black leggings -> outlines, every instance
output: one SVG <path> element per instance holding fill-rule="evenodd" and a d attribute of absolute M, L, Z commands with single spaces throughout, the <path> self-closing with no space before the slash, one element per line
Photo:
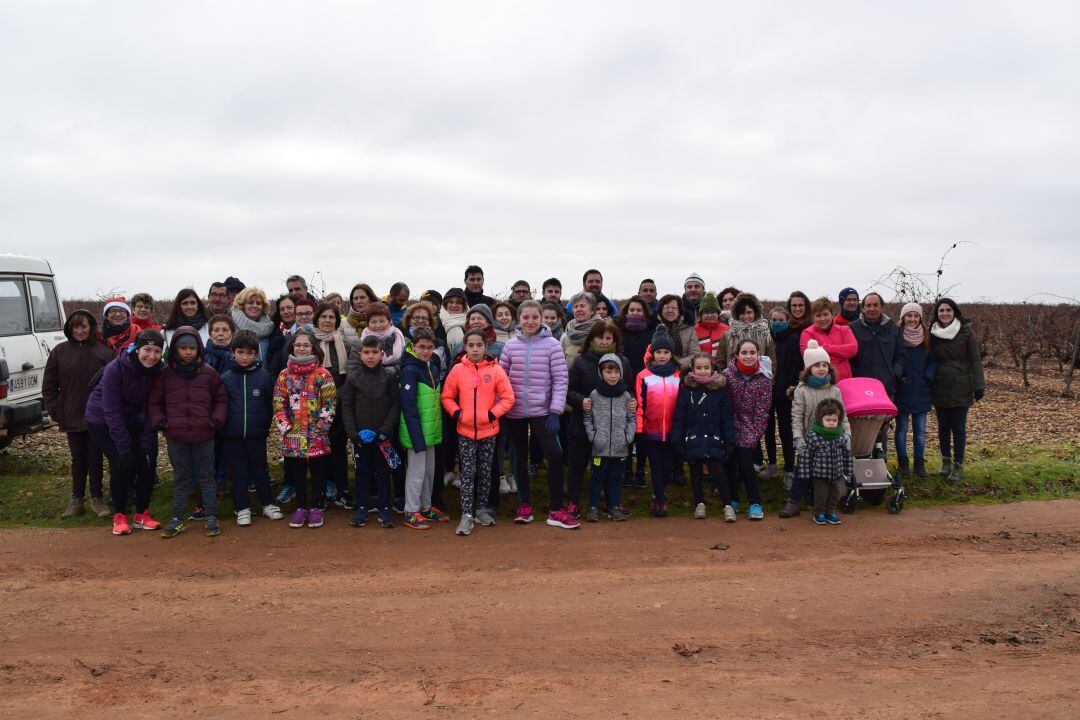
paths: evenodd
<path fill-rule="evenodd" d="M 935 406 L 938 428 L 939 442 L 942 458 L 946 460 L 951 459 L 960 464 L 964 463 L 966 444 L 966 423 L 969 407 L 939 407 Z"/>
<path fill-rule="evenodd" d="M 757 475 L 754 469 L 754 454 L 755 448 L 748 448 L 736 446 L 733 456 L 728 462 L 727 466 L 730 491 L 730 498 L 733 502 L 738 499 L 739 495 L 738 489 L 740 484 L 745 486 L 749 504 L 760 504 L 761 500 L 757 483 Z"/>
<path fill-rule="evenodd" d="M 103 494 L 103 453 L 87 431 L 67 433 L 68 444 L 72 459 L 71 469 L 72 485 L 72 497 L 85 498 L 87 480 L 88 476 L 91 496 L 95 498 L 101 498 Z"/>
<path fill-rule="evenodd" d="M 592 457 L 592 443 L 584 433 L 583 427 L 580 434 L 571 434 L 569 438 L 568 459 L 568 473 L 567 478 L 568 490 L 566 500 L 575 504 L 579 504 L 584 482 L 584 478 Z"/>
<path fill-rule="evenodd" d="M 777 465 L 777 455 L 776 432 L 779 428 L 784 470 L 788 472 L 794 472 L 794 458 L 792 422 L 792 401 L 785 395 L 774 395 L 765 436 L 766 450 L 769 464 Z"/>
<path fill-rule="evenodd" d="M 127 514 L 129 507 L 130 486 L 134 483 L 135 495 L 135 510 L 137 514 L 146 512 L 150 504 L 154 482 L 153 468 L 149 465 L 146 452 L 141 449 L 142 424 L 138 423 L 127 427 L 131 445 L 134 449 L 134 468 L 130 470 L 124 468 L 120 458 L 120 453 L 106 425 L 95 423 L 87 423 L 89 433 L 104 455 L 109 461 L 111 495 L 114 508 L 114 512 Z"/>
<path fill-rule="evenodd" d="M 518 483 L 518 490 L 521 503 L 531 505 L 530 479 L 527 471 L 528 459 L 529 435 L 530 431 L 539 440 L 543 454 L 548 464 L 548 480 L 551 511 L 560 510 L 563 506 L 563 453 L 559 446 L 555 435 L 549 435 L 545 429 L 547 415 L 535 417 L 514 419 L 505 419 L 511 441 L 516 452 L 516 475 Z"/>
<path fill-rule="evenodd" d="M 306 458 L 284 457 L 284 470 L 286 479 L 294 487 L 297 509 L 323 509 L 325 502 L 326 485 L 330 475 L 332 459 L 330 455 L 316 458 Z M 310 504 L 308 490 L 308 472 L 310 468 L 311 487 Z"/>
<path fill-rule="evenodd" d="M 722 505 L 729 505 L 731 500 L 729 485 L 726 478 L 723 461 L 716 458 L 709 458 L 705 460 L 689 460 L 693 501 L 694 505 L 705 502 L 703 485 L 704 465 L 708 465 L 711 480 L 720 490 Z"/>

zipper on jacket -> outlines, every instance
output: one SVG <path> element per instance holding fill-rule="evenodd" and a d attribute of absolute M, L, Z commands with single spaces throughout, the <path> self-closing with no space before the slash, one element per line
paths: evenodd
<path fill-rule="evenodd" d="M 529 403 L 529 370 L 531 362 L 531 337 L 526 342 L 527 349 L 524 372 L 525 378 L 525 417 L 530 417 L 528 401 Z"/>
<path fill-rule="evenodd" d="M 474 385 L 474 397 L 473 401 L 474 405 L 474 441 L 478 441 L 478 412 L 477 408 L 478 400 L 478 385 Z M 477 380 L 479 380 L 478 364 L 473 367 L 477 373 Z"/>
<path fill-rule="evenodd" d="M 243 427 L 242 437 L 246 439 L 247 435 L 247 415 L 248 411 L 247 402 L 248 399 L 246 382 L 247 378 L 247 374 L 243 374 Z"/>
<path fill-rule="evenodd" d="M 609 398 L 609 444 L 608 451 L 609 455 L 613 453 L 613 404 L 614 398 Z"/>

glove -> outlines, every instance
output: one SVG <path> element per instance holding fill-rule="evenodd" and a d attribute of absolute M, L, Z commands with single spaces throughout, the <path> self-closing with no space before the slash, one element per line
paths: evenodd
<path fill-rule="evenodd" d="M 124 453 L 119 456 L 119 463 L 121 468 L 125 471 L 130 473 L 134 471 L 136 467 L 136 461 L 135 456 L 131 453 Z"/>
<path fill-rule="evenodd" d="M 493 412 L 489 410 L 488 413 L 488 418 L 489 422 L 494 423 L 497 419 Z"/>
<path fill-rule="evenodd" d="M 976 401 L 980 401 L 984 397 L 985 393 L 985 389 L 976 389 L 974 392 L 974 397 Z"/>
<path fill-rule="evenodd" d="M 805 440 L 803 437 L 795 438 L 795 447 L 797 452 L 802 453 L 805 446 Z"/>
<path fill-rule="evenodd" d="M 360 430 L 358 434 L 360 441 L 365 444 L 369 444 L 374 441 L 376 437 L 376 433 L 372 430 L 368 429 Z"/>
<path fill-rule="evenodd" d="M 452 418 L 455 423 L 460 421 L 460 419 L 462 416 L 462 410 L 458 408 L 453 414 Z"/>
<path fill-rule="evenodd" d="M 841 438 L 841 444 L 843 448 L 849 451 L 851 450 L 851 441 L 850 436 L 842 435 Z"/>
<path fill-rule="evenodd" d="M 282 435 L 286 435 L 290 428 L 290 424 L 286 421 L 279 421 L 277 424 L 279 430 Z"/>
<path fill-rule="evenodd" d="M 560 416 L 556 413 L 550 413 L 547 418 L 545 425 L 545 431 L 550 435 L 555 435 L 558 433 L 560 425 L 559 418 Z"/>

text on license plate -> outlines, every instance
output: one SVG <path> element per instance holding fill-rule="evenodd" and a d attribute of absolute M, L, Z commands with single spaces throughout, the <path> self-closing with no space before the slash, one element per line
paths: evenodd
<path fill-rule="evenodd" d="M 30 388 L 37 387 L 39 383 L 39 377 L 35 374 L 25 376 L 10 378 L 9 381 L 9 392 L 15 393 Z"/>

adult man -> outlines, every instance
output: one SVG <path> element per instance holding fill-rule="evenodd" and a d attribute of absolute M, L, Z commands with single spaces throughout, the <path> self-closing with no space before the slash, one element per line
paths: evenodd
<path fill-rule="evenodd" d="M 833 321 L 841 325 L 846 325 L 853 322 L 859 318 L 860 297 L 856 289 L 848 287 L 840 291 L 838 296 L 840 305 L 840 312 L 835 317 Z"/>
<path fill-rule="evenodd" d="M 214 281 L 209 288 L 206 303 L 206 308 L 211 317 L 221 314 L 228 314 L 230 305 L 227 288 L 224 282 L 220 282 Z"/>
<path fill-rule="evenodd" d="M 479 304 L 490 306 L 494 304 L 495 300 L 491 297 L 484 294 L 484 271 L 478 265 L 471 265 L 466 268 L 464 275 L 465 293 L 469 308 Z"/>
<path fill-rule="evenodd" d="M 287 293 L 295 298 L 305 298 L 310 300 L 315 303 L 318 302 L 317 298 L 310 293 L 305 279 L 299 275 L 290 275 L 286 281 Z"/>
<path fill-rule="evenodd" d="M 591 293 L 598 301 L 602 297 L 603 279 L 601 272 L 596 269 L 589 269 L 583 275 L 583 291 Z M 618 315 L 618 310 L 614 302 L 610 299 L 604 298 L 609 309 L 609 316 L 613 318 Z M 572 315 L 572 311 L 571 304 L 568 302 L 565 307 L 566 315 Z"/>
<path fill-rule="evenodd" d="M 686 322 L 692 326 L 696 321 L 697 314 L 700 303 L 705 293 L 705 285 L 701 276 L 697 272 L 692 272 L 684 281 L 684 293 L 682 298 L 683 312 Z"/>
<path fill-rule="evenodd" d="M 518 280 L 513 285 L 511 289 L 511 296 L 509 302 L 517 309 L 523 301 L 532 300 L 532 295 L 531 288 L 528 282 L 524 280 Z"/>
<path fill-rule="evenodd" d="M 230 276 L 225 279 L 224 283 L 227 295 L 227 305 L 230 309 L 234 302 L 236 296 L 241 291 L 246 289 L 246 285 L 237 278 L 233 276 Z"/>
<path fill-rule="evenodd" d="M 562 292 L 562 286 L 561 281 L 557 278 L 553 277 L 544 281 L 542 288 L 543 302 L 548 303 L 562 304 L 561 294 Z"/>
<path fill-rule="evenodd" d="M 650 278 L 646 278 L 639 283 L 638 296 L 646 302 L 651 313 L 655 315 L 658 308 L 657 290 L 655 281 Z"/>
<path fill-rule="evenodd" d="M 859 348 L 857 354 L 850 360 L 853 377 L 870 377 L 881 381 L 890 397 L 894 396 L 898 380 L 903 376 L 906 358 L 902 341 L 902 331 L 899 325 L 883 314 L 883 300 L 877 292 L 870 292 L 862 299 L 862 316 L 848 325 L 857 340 Z M 884 458 L 887 445 L 889 423 L 884 423 L 878 438 Z"/>

